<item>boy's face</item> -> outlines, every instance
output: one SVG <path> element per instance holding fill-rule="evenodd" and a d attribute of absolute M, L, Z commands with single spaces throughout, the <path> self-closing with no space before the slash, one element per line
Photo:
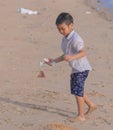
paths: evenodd
<path fill-rule="evenodd" d="M 59 31 L 62 35 L 67 36 L 70 34 L 73 29 L 73 23 L 72 23 L 69 25 L 65 24 L 67 23 L 63 23 L 58 25 L 57 26 L 57 27 Z"/>

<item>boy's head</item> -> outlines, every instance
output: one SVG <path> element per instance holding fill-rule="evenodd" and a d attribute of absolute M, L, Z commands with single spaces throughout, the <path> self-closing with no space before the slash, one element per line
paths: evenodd
<path fill-rule="evenodd" d="M 66 12 L 59 14 L 56 20 L 56 24 L 59 31 L 62 35 L 67 36 L 68 36 L 73 29 L 73 17 L 68 13 L 64 13 Z"/>
<path fill-rule="evenodd" d="M 64 13 L 59 14 L 56 20 L 56 25 L 58 25 L 64 23 L 67 25 L 71 25 L 69 24 L 73 23 L 73 17 L 68 13 L 62 12 Z"/>

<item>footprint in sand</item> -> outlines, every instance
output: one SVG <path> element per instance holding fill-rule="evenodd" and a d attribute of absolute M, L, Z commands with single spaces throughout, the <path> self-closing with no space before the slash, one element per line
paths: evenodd
<path fill-rule="evenodd" d="M 33 98 L 38 97 L 39 101 L 42 102 L 49 103 L 56 102 L 58 99 L 59 101 L 60 95 L 61 97 L 60 93 L 54 91 L 44 90 L 45 91 L 39 90 L 37 93 L 32 95 L 32 97 L 35 97 Z"/>
<path fill-rule="evenodd" d="M 101 123 L 109 125 L 113 124 L 111 123 L 113 122 L 107 119 L 108 118 L 101 117 L 97 117 L 95 123 L 99 125 Z"/>
<path fill-rule="evenodd" d="M 88 93 L 88 95 L 95 96 L 104 97 L 106 96 L 96 91 L 91 91 L 93 92 Z"/>

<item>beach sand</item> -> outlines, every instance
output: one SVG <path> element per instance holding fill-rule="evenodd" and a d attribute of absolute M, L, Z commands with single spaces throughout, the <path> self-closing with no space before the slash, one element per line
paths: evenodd
<path fill-rule="evenodd" d="M 106 20 L 102 17 L 96 11 L 86 4 L 85 0 L 59 0 L 61 1 L 53 0 L 31 0 L 27 1 L 19 0 L 5 0 L 0 2 L 0 14 L 1 18 L 0 23 L 0 73 L 1 76 L 0 81 L 0 130 L 69 130 L 112 130 L 113 126 L 113 83 L 113 66 L 112 68 L 113 60 L 113 23 Z M 97 110 L 90 115 L 84 122 L 78 122 L 72 123 L 68 121 L 69 118 L 77 115 L 77 109 L 75 99 L 70 93 L 69 81 L 70 69 L 67 63 L 63 62 L 58 64 L 53 67 L 50 67 L 46 65 L 40 69 L 39 63 L 43 58 L 47 57 L 54 58 L 62 54 L 60 47 L 61 39 L 62 37 L 59 33 L 55 25 L 55 19 L 59 13 L 64 11 L 69 12 L 72 14 L 75 20 L 75 29 L 81 36 L 84 39 L 88 57 L 93 69 L 89 75 L 87 80 L 85 89 L 91 100 L 95 102 L 98 106 Z M 20 14 L 17 10 L 22 7 L 41 12 L 37 15 L 24 15 Z M 44 71 L 45 78 L 38 78 L 37 76 L 40 71 Z M 87 106 L 85 109 L 87 110 Z"/>

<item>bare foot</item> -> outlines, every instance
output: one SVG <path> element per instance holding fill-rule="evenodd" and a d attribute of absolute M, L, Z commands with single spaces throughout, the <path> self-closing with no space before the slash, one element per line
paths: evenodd
<path fill-rule="evenodd" d="M 98 106 L 94 105 L 90 107 L 89 107 L 88 111 L 84 114 L 87 115 L 91 113 L 98 108 L 96 107 Z"/>
<path fill-rule="evenodd" d="M 85 121 L 85 117 L 77 116 L 77 117 L 69 119 L 70 122 L 83 121 Z"/>

